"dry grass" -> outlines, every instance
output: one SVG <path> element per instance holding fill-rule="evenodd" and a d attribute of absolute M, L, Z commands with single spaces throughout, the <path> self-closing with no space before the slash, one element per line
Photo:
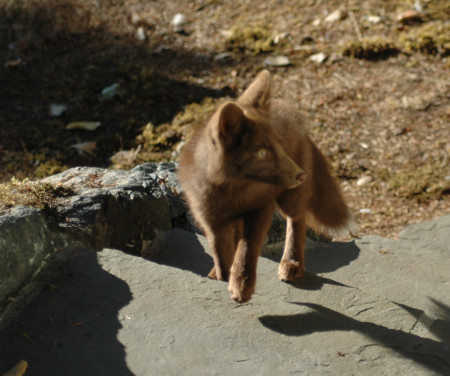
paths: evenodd
<path fill-rule="evenodd" d="M 26 179 L 22 181 L 13 178 L 8 182 L 0 184 L 0 215 L 9 208 L 23 205 L 45 210 L 56 205 L 56 201 L 58 197 L 65 197 L 73 195 L 74 193 L 71 189 L 61 186 L 55 186 L 51 184 L 32 181 Z"/>

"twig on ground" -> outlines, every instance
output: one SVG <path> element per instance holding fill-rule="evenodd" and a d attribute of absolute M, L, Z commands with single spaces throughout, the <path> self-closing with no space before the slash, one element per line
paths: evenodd
<path fill-rule="evenodd" d="M 363 38 L 358 24 L 355 16 L 353 12 L 353 11 L 350 10 L 349 13 L 351 19 L 357 35 L 360 42 Z"/>

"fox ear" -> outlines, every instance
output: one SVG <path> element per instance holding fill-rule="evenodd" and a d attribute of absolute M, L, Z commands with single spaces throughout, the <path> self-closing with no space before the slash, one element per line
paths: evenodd
<path fill-rule="evenodd" d="M 270 74 L 268 70 L 264 70 L 259 73 L 255 79 L 239 98 L 237 102 L 245 106 L 255 107 L 257 108 L 265 104 L 265 102 L 269 99 L 271 86 L 270 81 Z"/>
<path fill-rule="evenodd" d="M 246 118 L 244 114 L 242 109 L 237 105 L 231 102 L 226 104 L 220 108 L 219 113 L 218 119 L 215 123 L 215 133 L 225 146 L 230 146 L 234 143 L 238 141 L 240 133 L 242 132 Z"/>

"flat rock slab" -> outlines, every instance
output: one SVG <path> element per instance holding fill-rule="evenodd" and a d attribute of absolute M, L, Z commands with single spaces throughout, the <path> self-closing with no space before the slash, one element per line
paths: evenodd
<path fill-rule="evenodd" d="M 278 259 L 281 245 L 269 246 L 259 261 L 257 290 L 250 303 L 239 305 L 230 300 L 225 283 L 204 278 L 213 264 L 204 238 L 179 229 L 170 231 L 153 261 L 112 249 L 94 252 L 81 249 L 62 269 L 60 277 L 27 308 L 0 337 L 0 375 L 23 359 L 29 363 L 26 375 L 319 375 L 450 375 L 450 223 L 450 216 L 406 229 L 398 241 L 371 236 L 348 243 L 307 243 L 307 275 L 296 284 L 285 284 L 277 280 Z"/>

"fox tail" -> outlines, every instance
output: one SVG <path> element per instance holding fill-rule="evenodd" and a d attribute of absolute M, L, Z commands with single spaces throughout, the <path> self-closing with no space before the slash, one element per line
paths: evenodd
<path fill-rule="evenodd" d="M 307 224 L 317 232 L 333 237 L 348 234 L 355 234 L 357 230 L 357 226 L 350 211 L 345 202 L 343 197 L 337 180 L 333 177 L 330 164 L 317 147 L 311 141 L 312 147 L 312 156 L 313 164 L 312 169 L 313 173 L 312 180 L 313 180 L 312 195 L 308 203 L 308 211 Z"/>

